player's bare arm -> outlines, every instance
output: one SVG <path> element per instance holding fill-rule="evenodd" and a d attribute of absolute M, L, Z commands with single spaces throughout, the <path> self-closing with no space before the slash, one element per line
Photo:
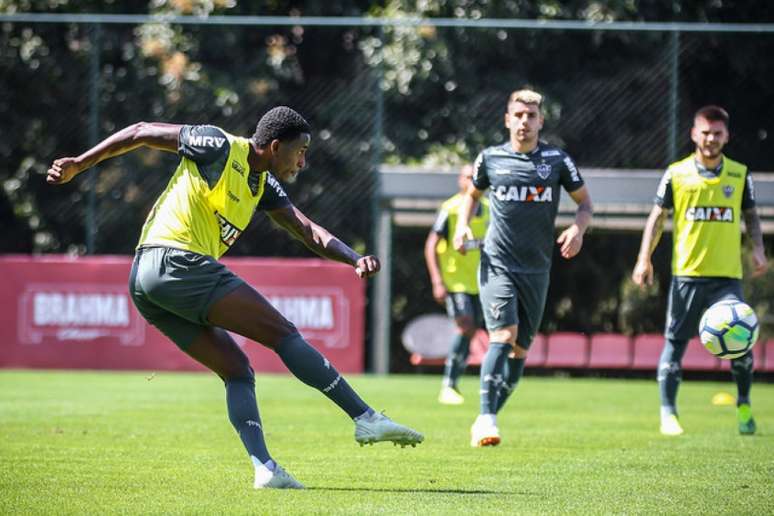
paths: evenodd
<path fill-rule="evenodd" d="M 433 297 L 439 304 L 443 305 L 447 294 L 446 288 L 443 282 L 437 255 L 436 248 L 438 243 L 441 238 L 438 234 L 431 230 L 429 233 L 425 243 L 424 252 L 425 260 L 432 286 Z"/>
<path fill-rule="evenodd" d="M 361 278 L 369 277 L 377 273 L 380 269 L 380 262 L 374 255 L 361 256 L 356 252 L 324 228 L 315 223 L 308 218 L 294 205 L 289 206 L 267 212 L 273 220 L 295 238 L 301 241 L 311 250 L 320 256 L 356 267 L 357 273 Z"/>
<path fill-rule="evenodd" d="M 466 251 L 465 246 L 466 241 L 473 239 L 472 231 L 469 225 L 472 214 L 475 206 L 484 192 L 478 189 L 472 183 L 467 189 L 464 195 L 459 209 L 458 220 L 453 241 L 453 246 L 455 250 L 464 255 Z"/>
<path fill-rule="evenodd" d="M 762 231 L 759 217 L 755 208 L 751 208 L 743 211 L 745 222 L 746 232 L 753 245 L 753 252 L 752 256 L 753 268 L 752 276 L 757 277 L 763 275 L 766 271 L 768 267 L 768 261 L 766 257 Z"/>
<path fill-rule="evenodd" d="M 79 173 L 107 159 L 124 154 L 139 147 L 145 146 L 169 152 L 177 152 L 179 134 L 181 126 L 176 124 L 139 122 L 120 130 L 77 157 L 67 157 L 56 159 L 48 170 L 46 179 L 49 184 L 63 184 L 68 182 Z"/>
<path fill-rule="evenodd" d="M 586 186 L 582 187 L 570 193 L 571 197 L 577 205 L 575 221 L 571 226 L 563 231 L 558 237 L 557 242 L 561 247 L 560 251 L 563 258 L 569 259 L 575 256 L 580 252 L 583 242 L 583 237 L 591 222 L 593 214 L 593 207 L 590 195 Z"/>
<path fill-rule="evenodd" d="M 653 284 L 653 269 L 651 259 L 652 254 L 660 241 L 668 211 L 660 206 L 654 205 L 647 220 L 643 234 L 640 249 L 635 267 L 632 276 L 634 283 L 641 287 Z"/>

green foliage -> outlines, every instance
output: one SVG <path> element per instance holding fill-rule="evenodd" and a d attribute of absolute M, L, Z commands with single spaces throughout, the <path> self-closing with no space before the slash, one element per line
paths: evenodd
<path fill-rule="evenodd" d="M 415 448 L 400 449 L 387 444 L 361 448 L 354 443 L 352 423 L 327 398 L 287 375 L 258 376 L 257 390 L 268 446 L 275 459 L 310 488 L 300 492 L 252 491 L 252 466 L 226 416 L 222 382 L 213 375 L 168 373 L 0 372 L 0 461 L 11 466 L 0 469 L 0 512 L 7 514 L 159 513 L 170 514 L 534 514 L 614 512 L 632 514 L 767 514 L 772 506 L 770 437 L 739 437 L 733 406 L 711 406 L 714 393 L 731 390 L 731 383 L 684 382 L 681 391 L 681 420 L 687 434 L 671 439 L 658 435 L 658 399 L 652 381 L 535 378 L 526 377 L 498 420 L 505 441 L 495 449 L 470 449 L 468 431 L 475 414 L 478 384 L 473 376 L 462 377 L 466 405 L 448 408 L 437 404 L 438 376 L 352 377 L 352 384 L 374 407 L 425 432 L 426 441 Z M 762 431 L 774 427 L 774 385 L 756 384 L 754 414 Z"/>

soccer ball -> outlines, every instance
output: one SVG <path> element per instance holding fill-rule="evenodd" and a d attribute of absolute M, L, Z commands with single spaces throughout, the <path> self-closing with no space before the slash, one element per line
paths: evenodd
<path fill-rule="evenodd" d="M 734 299 L 729 299 L 715 303 L 704 312 L 699 325 L 699 336 L 704 347 L 712 354 L 724 359 L 733 359 L 742 356 L 750 350 L 757 340 L 759 333 L 759 326 L 757 318 L 752 308 L 744 302 Z"/>

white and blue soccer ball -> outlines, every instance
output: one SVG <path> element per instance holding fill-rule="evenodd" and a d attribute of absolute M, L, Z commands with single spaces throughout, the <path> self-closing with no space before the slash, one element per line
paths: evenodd
<path fill-rule="evenodd" d="M 744 355 L 754 346 L 759 334 L 759 324 L 755 313 L 751 307 L 742 301 L 734 299 L 729 299 L 715 303 L 706 310 L 701 319 L 699 326 L 699 336 L 704 347 L 712 354 L 724 359 L 733 359 Z"/>

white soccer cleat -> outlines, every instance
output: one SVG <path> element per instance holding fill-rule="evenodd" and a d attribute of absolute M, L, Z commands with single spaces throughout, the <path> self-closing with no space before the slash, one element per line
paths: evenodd
<path fill-rule="evenodd" d="M 471 447 L 497 446 L 501 441 L 499 430 L 493 417 L 485 417 L 479 416 L 471 427 Z"/>
<path fill-rule="evenodd" d="M 677 418 L 675 414 L 664 415 L 661 419 L 660 434 L 668 436 L 677 436 L 685 433 Z"/>
<path fill-rule="evenodd" d="M 425 439 L 421 433 L 395 422 L 383 414 L 374 412 L 370 416 L 364 415 L 355 419 L 355 440 L 362 446 L 366 444 L 372 444 L 376 442 L 389 441 L 402 447 L 409 445 L 414 447 Z"/>
<path fill-rule="evenodd" d="M 290 475 L 281 466 L 276 465 L 273 471 L 268 468 L 262 464 L 255 468 L 255 476 L 254 489 L 272 488 L 281 489 L 304 489 L 304 486 Z"/>
<path fill-rule="evenodd" d="M 439 394 L 438 399 L 439 403 L 446 405 L 460 405 L 464 403 L 464 397 L 457 390 L 452 387 L 448 386 L 443 386 Z"/>

